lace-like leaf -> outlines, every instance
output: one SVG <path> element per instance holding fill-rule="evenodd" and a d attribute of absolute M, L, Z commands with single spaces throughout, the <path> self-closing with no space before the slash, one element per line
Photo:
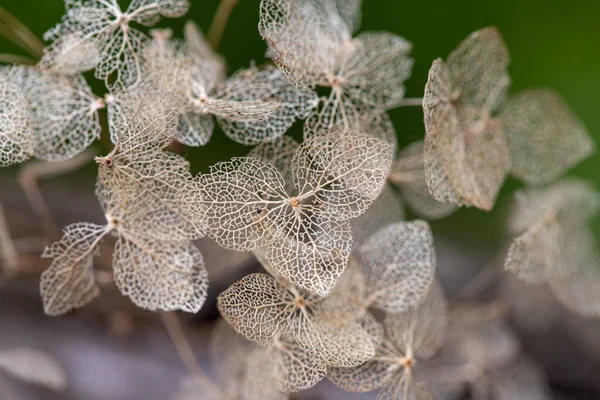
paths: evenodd
<path fill-rule="evenodd" d="M 143 82 L 134 88 L 108 97 L 107 103 L 110 133 L 112 142 L 118 145 L 119 153 L 142 153 L 153 148 L 165 148 L 175 137 L 177 126 L 177 116 L 172 93 L 158 88 L 152 82 Z"/>
<path fill-rule="evenodd" d="M 503 109 L 499 117 L 504 125 L 512 160 L 511 173 L 528 184 L 535 185 L 543 184 L 556 180 L 570 168 L 593 153 L 595 146 L 586 129 L 570 109 L 562 97 L 551 90 L 528 90 L 511 98 Z"/>
<path fill-rule="evenodd" d="M 272 346 L 279 335 L 284 335 L 290 330 L 286 318 L 293 310 L 293 296 L 290 300 L 290 293 L 272 277 L 265 274 L 250 274 L 233 284 L 218 297 L 218 305 L 220 313 L 231 326 L 239 333 L 248 339 L 256 342 L 264 346 Z"/>
<path fill-rule="evenodd" d="M 445 332 L 448 318 L 447 317 L 446 302 L 442 291 L 438 283 L 434 283 L 424 300 L 419 304 L 402 313 L 392 314 L 388 314 L 384 322 L 384 326 L 388 337 L 403 354 L 413 354 L 420 359 L 426 359 L 432 357 L 441 347 Z"/>
<path fill-rule="evenodd" d="M 424 145 L 422 141 L 412 143 L 401 151 L 399 158 L 394 163 L 387 180 L 396 185 L 400 188 L 403 197 L 414 212 L 421 217 L 432 220 L 443 218 L 453 213 L 457 208 L 456 204 L 448 203 L 443 203 L 436 200 L 430 195 L 425 176 L 425 169 L 423 157 L 423 151 Z"/>
<path fill-rule="evenodd" d="M 15 84 L 8 80 L 8 76 L 4 74 L 4 70 L 0 69 L 0 166 L 6 166 L 19 163 L 28 159 L 33 152 L 34 144 L 29 117 L 27 113 L 28 106 L 26 98 L 20 88 Z"/>
<path fill-rule="evenodd" d="M 325 377 L 327 369 L 327 364 L 320 360 L 310 357 L 303 348 L 292 340 L 288 339 L 276 343 L 271 362 L 274 364 L 275 376 L 275 385 L 281 391 L 287 393 L 292 392 L 296 392 L 307 389 L 315 385 Z"/>
<path fill-rule="evenodd" d="M 424 156 L 426 177 L 430 192 L 436 200 L 461 205 L 471 205 L 486 210 L 491 209 L 510 166 L 508 151 L 502 124 L 491 116 L 503 99 L 510 80 L 507 75 L 508 53 L 497 31 L 493 27 L 472 33 L 448 58 L 447 64 L 438 59 L 433 63 L 425 90 L 424 107 L 426 134 Z"/>
<path fill-rule="evenodd" d="M 341 68 L 342 86 L 347 94 L 352 100 L 354 104 L 363 104 L 371 108 L 380 109 L 390 108 L 393 104 L 404 97 L 404 81 L 410 77 L 413 61 L 408 55 L 412 48 L 411 44 L 399 36 L 384 32 L 364 32 L 353 39 L 350 44 L 351 50 L 344 57 L 344 62 Z"/>
<path fill-rule="evenodd" d="M 181 310 L 194 313 L 199 311 L 207 296 L 208 279 L 201 254 L 192 242 L 170 242 L 139 238 L 125 232 L 120 232 L 113 256 L 113 265 L 115 281 L 121 293 L 128 296 L 139 307 L 150 310 Z"/>
<path fill-rule="evenodd" d="M 73 157 L 87 148 L 95 139 L 99 138 L 101 130 L 98 117 L 97 110 L 103 106 L 101 101 L 96 99 L 82 76 L 63 76 L 41 71 L 35 68 L 18 66 L 11 68 L 8 72 L 9 79 L 20 87 L 26 100 L 24 109 L 27 113 L 32 137 L 36 139 L 33 148 L 33 154 L 38 158 L 50 161 L 60 161 Z"/>
<path fill-rule="evenodd" d="M 243 105 L 255 102 L 269 111 L 263 119 L 257 119 L 239 118 L 234 115 L 230 115 L 225 118 L 218 118 L 219 125 L 231 139 L 244 144 L 255 144 L 275 139 L 283 134 L 289 129 L 296 119 L 305 119 L 316 105 L 318 100 L 315 93 L 308 91 L 300 91 L 291 85 L 280 71 L 273 67 L 268 66 L 261 70 L 253 67 L 239 71 L 226 81 L 220 88 L 216 95 L 219 99 L 239 102 Z"/>
<path fill-rule="evenodd" d="M 386 386 L 394 377 L 397 372 L 403 367 L 391 360 L 397 356 L 397 350 L 392 347 L 388 342 L 384 341 L 378 348 L 374 357 L 365 363 L 353 368 L 330 368 L 327 375 L 328 379 L 332 381 L 335 385 L 347 391 L 360 393 L 372 391 Z"/>
<path fill-rule="evenodd" d="M 215 164 L 210 175 L 202 175 L 199 181 L 200 197 L 205 207 L 202 220 L 211 236 L 222 246 L 239 250 L 263 249 L 269 262 L 278 273 L 307 290 L 324 295 L 331 290 L 344 269 L 351 245 L 350 228 L 347 219 L 361 214 L 378 195 L 383 186 L 391 158 L 389 145 L 367 135 L 354 135 L 343 132 L 332 132 L 304 142 L 295 153 L 292 162 L 292 173 L 296 196 L 291 196 L 285 191 L 286 183 L 283 176 L 270 164 L 255 158 L 234 158 L 231 162 Z"/>
<path fill-rule="evenodd" d="M 349 32 L 354 33 L 359 29 L 360 24 L 362 16 L 361 12 L 362 0 L 323 0 L 326 2 L 330 2 L 334 4 L 337 8 L 337 12 L 341 17 L 345 23 L 347 27 Z"/>
<path fill-rule="evenodd" d="M 66 374 L 60 362 L 53 357 L 41 351 L 29 348 L 0 349 L 0 369 L 14 377 L 24 382 L 36 384 L 53 390 L 61 392 L 66 388 L 67 382 Z"/>
<path fill-rule="evenodd" d="M 359 252 L 365 266 L 367 291 L 374 299 L 373 306 L 392 313 L 403 312 L 420 303 L 430 290 L 434 278 L 436 262 L 432 235 L 428 225 L 425 221 L 413 221 L 393 224 L 386 226 L 375 233 L 360 247 Z"/>
<path fill-rule="evenodd" d="M 187 10 L 190 3 L 186 0 L 134 0 L 123 14 L 116 1 L 92 0 L 68 0 L 66 4 L 66 13 L 59 24 L 44 35 L 45 40 L 52 40 L 53 44 L 48 47 L 40 64 L 44 68 L 49 68 L 61 73 L 80 73 L 96 67 L 96 76 L 100 79 L 104 79 L 108 87 L 125 89 L 135 85 L 141 78 L 141 68 L 140 51 L 147 38 L 144 34 L 130 27 L 128 22 L 133 21 L 149 26 L 157 23 L 161 16 L 172 17 L 182 16 Z M 77 61 L 71 54 L 81 54 L 81 60 Z"/>
<path fill-rule="evenodd" d="M 149 150 L 139 149 L 135 157 L 119 154 L 113 157 L 109 156 L 101 158 L 96 193 L 105 212 L 137 236 L 169 241 L 195 239 L 203 236 L 203 228 L 190 213 L 190 209 L 187 198 L 190 191 L 194 190 L 188 162 L 181 156 L 154 149 Z"/>
<path fill-rule="evenodd" d="M 349 39 L 350 34 L 344 23 L 333 24 L 325 3 L 318 0 L 311 0 L 299 2 L 288 0 L 261 0 L 259 31 L 276 55 L 273 59 L 275 63 L 295 86 L 303 91 L 328 80 L 328 72 L 333 74 L 336 63 L 335 56 L 343 42 Z"/>
<path fill-rule="evenodd" d="M 339 312 L 343 303 L 341 299 L 331 298 L 323 299 L 299 290 L 292 285 L 284 286 L 273 277 L 265 274 L 251 274 L 233 285 L 219 296 L 219 311 L 236 331 L 264 346 L 277 346 L 277 339 L 291 334 L 295 340 L 310 357 L 330 365 L 347 366 L 354 366 L 365 361 L 374 355 L 375 347 L 369 333 L 365 330 L 347 314 Z"/>
<path fill-rule="evenodd" d="M 66 227 L 62 239 L 54 243 L 44 251 L 43 257 L 53 259 L 49 268 L 41 274 L 40 289 L 46 314 L 54 316 L 64 314 L 74 309 L 82 307 L 100 295 L 100 290 L 95 281 L 93 270 L 93 259 L 97 252 L 97 246 L 104 235 L 108 232 L 106 226 L 100 226 L 89 223 L 76 223 Z"/>

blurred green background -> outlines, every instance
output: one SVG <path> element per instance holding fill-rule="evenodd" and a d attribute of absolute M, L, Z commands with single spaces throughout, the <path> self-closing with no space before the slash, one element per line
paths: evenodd
<path fill-rule="evenodd" d="M 505 0 L 496 2 L 476 0 L 432 0 L 426 1 L 364 0 L 362 30 L 387 30 L 403 36 L 414 44 L 413 56 L 416 61 L 411 79 L 407 83 L 407 97 L 421 97 L 431 62 L 438 57 L 445 58 L 456 45 L 472 31 L 491 25 L 497 26 L 505 38 L 512 56 L 510 71 L 513 80 L 512 91 L 533 87 L 550 87 L 560 92 L 583 121 L 598 143 L 600 143 L 600 109 L 598 102 L 600 87 L 600 1 L 584 0 Z M 498 246 L 503 233 L 505 213 L 511 199 L 511 194 L 520 184 L 509 178 L 502 192 L 495 210 L 491 213 L 466 208 L 450 217 L 433 225 L 434 230 L 475 246 L 484 245 Z M 264 62 L 265 45 L 257 31 L 259 0 L 239 0 L 226 29 L 220 51 L 226 57 L 231 72 L 248 65 L 249 61 Z M 64 3 L 60 0 L 2 0 L 1 6 L 13 14 L 39 36 L 59 21 L 64 11 Z M 206 171 L 209 165 L 236 155 L 243 155 L 250 149 L 226 139 L 218 129 L 209 144 L 202 148 L 188 150 L 187 155 L 195 170 Z M 421 110 L 416 107 L 391 110 L 401 146 L 422 137 L 424 133 Z M 192 0 L 192 9 L 186 17 L 195 21 L 206 31 L 217 7 L 219 0 Z M 592 181 L 596 187 L 600 187 L 600 156 L 594 155 L 569 173 Z M 160 26 L 171 26 L 177 36 L 181 35 L 184 20 L 162 20 Z M 0 53 L 24 53 L 4 39 L 0 37 Z M 593 224 L 595 231 L 600 238 L 600 219 Z M 97 82 L 92 86 L 101 93 L 102 85 Z M 90 82 L 95 79 L 89 73 Z"/>

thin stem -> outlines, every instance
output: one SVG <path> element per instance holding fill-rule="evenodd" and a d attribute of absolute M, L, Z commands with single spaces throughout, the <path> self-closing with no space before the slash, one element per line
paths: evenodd
<path fill-rule="evenodd" d="M 18 254 L 14 245 L 11 238 L 2 203 L 0 203 L 0 254 L 1 258 L 5 260 L 5 264 L 9 273 L 15 273 L 19 268 L 19 261 Z"/>
<path fill-rule="evenodd" d="M 216 385 L 213 382 L 204 371 L 195 356 L 193 348 L 187 337 L 181 324 L 175 312 L 169 312 L 161 311 L 159 313 L 161 320 L 167 331 L 180 359 L 188 371 L 188 373 L 202 385 L 208 388 L 219 397 L 223 397 L 223 391 Z"/>
<path fill-rule="evenodd" d="M 0 63 L 10 64 L 31 65 L 35 65 L 36 61 L 30 58 L 25 56 L 3 53 L 4 54 L 0 54 Z"/>
<path fill-rule="evenodd" d="M 60 238 L 60 233 L 39 187 L 39 179 L 44 178 L 49 178 L 71 172 L 79 168 L 91 160 L 94 153 L 92 149 L 89 149 L 70 159 L 60 162 L 35 161 L 25 165 L 19 172 L 18 181 L 26 196 L 29 203 L 37 217 L 40 219 L 46 237 L 52 241 Z"/>
<path fill-rule="evenodd" d="M 2 7 L 0 7 L 0 28 L 0 32 L 16 44 L 20 46 L 37 59 L 41 58 L 43 54 L 44 45 L 42 41 L 22 23 L 16 18 Z"/>
<path fill-rule="evenodd" d="M 239 1 L 240 0 L 221 0 L 208 32 L 207 38 L 212 47 L 215 51 L 219 48 L 221 41 L 225 28 L 233 10 Z"/>
<path fill-rule="evenodd" d="M 423 98 L 405 98 L 401 100 L 399 100 L 396 104 L 395 102 L 393 106 L 397 107 L 414 106 L 422 106 L 423 104 Z"/>

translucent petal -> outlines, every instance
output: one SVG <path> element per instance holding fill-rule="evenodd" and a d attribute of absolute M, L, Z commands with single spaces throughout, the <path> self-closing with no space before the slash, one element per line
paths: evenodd
<path fill-rule="evenodd" d="M 423 157 L 423 141 L 418 141 L 412 143 L 402 150 L 399 157 L 394 163 L 387 180 L 396 185 L 400 188 L 403 197 L 415 214 L 427 219 L 432 220 L 443 218 L 453 213 L 457 208 L 456 204 L 448 203 L 443 203 L 436 200 L 430 195 L 425 176 L 425 169 Z"/>
<path fill-rule="evenodd" d="M 126 29 L 122 27 L 109 36 L 103 46 L 100 55 L 100 60 L 95 69 L 95 76 L 99 79 L 103 79 L 110 90 L 125 90 L 139 83 L 142 77 L 140 52 L 148 38 L 141 32 L 125 25 Z"/>
<path fill-rule="evenodd" d="M 498 30 L 494 26 L 476 31 L 468 37 L 448 56 L 447 63 L 453 88 L 458 91 L 458 101 L 459 107 L 471 106 L 485 108 L 491 112 L 495 110 L 505 96 L 510 80 L 507 70 L 510 59 L 508 50 Z"/>
<path fill-rule="evenodd" d="M 386 225 L 369 238 L 359 249 L 360 257 L 364 264 L 366 273 L 367 293 L 374 298 L 373 306 L 391 313 L 403 312 L 419 304 L 429 292 L 434 279 L 436 263 L 432 235 L 428 224 L 424 221 L 412 221 Z"/>
<path fill-rule="evenodd" d="M 342 274 L 351 251 L 352 238 L 350 224 L 346 221 L 337 221 L 331 218 L 317 214 L 307 215 L 298 209 L 297 216 L 287 225 L 279 228 L 265 237 L 266 256 L 267 260 L 278 273 L 299 287 L 325 297 L 334 287 L 338 279 Z"/>
<path fill-rule="evenodd" d="M 44 39 L 53 43 L 45 48 L 43 57 L 40 63 L 40 67 L 66 74 L 77 74 L 94 68 L 101 60 L 101 54 L 103 46 L 109 38 L 111 25 L 120 11 L 116 4 L 102 1 L 69 0 L 66 4 L 66 12 L 61 22 L 44 34 Z"/>
<path fill-rule="evenodd" d="M 430 291 L 422 302 L 416 306 L 402 313 L 388 314 L 384 322 L 386 334 L 396 347 L 405 354 L 413 354 L 420 359 L 426 359 L 432 357 L 440 348 L 443 340 L 447 323 L 447 316 L 446 303 L 441 288 L 436 282 L 431 287 Z"/>
<path fill-rule="evenodd" d="M 435 398 L 432 392 L 424 383 L 415 381 L 410 374 L 403 373 L 398 375 L 391 380 L 390 384 L 384 387 L 379 393 L 376 400 L 434 400 Z"/>
<path fill-rule="evenodd" d="M 595 146 L 585 127 L 569 108 L 564 99 L 552 90 L 529 90 L 520 93 L 510 99 L 499 116 L 503 123 L 512 160 L 511 173 L 526 183 L 532 185 L 537 185 L 552 182 L 564 174 L 567 170 L 592 154 Z"/>
<path fill-rule="evenodd" d="M 100 163 L 96 194 L 105 212 L 128 230 L 138 236 L 162 240 L 178 240 L 195 239 L 203 236 L 203 228 L 189 210 L 188 199 L 191 191 L 195 190 L 189 168 L 189 164 L 182 156 L 157 150 L 139 154 L 137 159 L 117 155 L 109 165 Z"/>
<path fill-rule="evenodd" d="M 337 61 L 335 56 L 343 42 L 349 39 L 350 34 L 347 27 L 337 15 L 339 23 L 332 22 L 331 15 L 326 4 L 319 0 L 294 1 L 290 0 L 261 0 L 260 12 L 259 31 L 272 50 L 274 62 L 297 88 L 304 90 L 329 81 L 329 77 L 334 75 Z"/>
<path fill-rule="evenodd" d="M 107 103 L 110 133 L 112 142 L 118 145 L 118 150 L 120 154 L 130 153 L 135 154 L 144 151 L 149 151 L 153 148 L 164 148 L 174 139 L 177 127 L 177 111 L 174 107 L 173 93 L 165 90 L 159 89 L 151 82 L 145 81 L 133 88 L 125 91 L 121 91 L 107 98 Z"/>
<path fill-rule="evenodd" d="M 206 205 L 202 219 L 207 228 L 207 233 L 223 247 L 245 251 L 257 248 L 266 231 L 283 213 L 282 209 L 287 206 L 284 180 L 280 173 L 270 164 L 255 158 L 234 158 L 229 162 L 220 162 L 211 167 L 211 173 L 199 176 L 199 189 L 202 200 Z"/>
<path fill-rule="evenodd" d="M 311 357 L 325 362 L 328 366 L 347 367 L 352 367 L 362 364 L 374 356 L 376 347 L 370 335 L 360 324 L 351 322 L 332 320 L 328 314 L 310 318 L 302 317 L 298 318 L 294 321 L 295 325 L 292 332 L 296 341 Z"/>
<path fill-rule="evenodd" d="M 92 269 L 94 256 L 97 252 L 97 246 L 104 235 L 108 232 L 107 227 L 95 225 L 90 223 L 76 223 L 66 227 L 62 239 L 54 243 L 45 250 L 43 257 L 53 259 L 49 268 L 41 274 L 40 290 L 46 314 L 55 316 L 64 314 L 74 309 L 82 307 L 100 295 L 100 288 L 96 285 L 94 274 Z"/>
<path fill-rule="evenodd" d="M 200 62 L 202 63 L 202 69 L 205 76 L 216 82 L 220 82 L 224 81 L 226 72 L 226 65 L 225 60 L 221 56 L 214 52 L 211 46 L 205 38 L 197 25 L 192 21 L 190 20 L 185 23 L 184 32 L 185 42 L 187 50 L 191 56 L 196 58 Z"/>
<path fill-rule="evenodd" d="M 472 106 L 455 109 L 452 88 L 446 80 L 449 76 L 448 70 L 441 60 L 436 60 L 431 68 L 425 92 L 424 106 L 426 134 L 424 156 L 426 177 L 430 192 L 438 201 L 455 203 L 459 205 L 472 205 L 485 210 L 491 210 L 501 186 L 510 168 L 509 154 L 505 140 L 503 128 L 500 122 L 490 117 L 489 110 Z"/>
<path fill-rule="evenodd" d="M 296 392 L 307 389 L 315 385 L 325 377 L 327 370 L 327 366 L 324 362 L 309 356 L 301 347 L 292 340 L 286 339 L 277 342 L 273 351 L 273 357 L 271 362 L 274 364 L 275 374 L 275 384 L 278 389 L 283 392 Z"/>
<path fill-rule="evenodd" d="M 550 287 L 559 302 L 568 309 L 583 316 L 592 317 L 596 317 L 600 316 L 600 272 L 598 269 L 598 263 L 593 260 L 589 260 L 589 264 L 583 267 L 587 268 L 577 274 L 569 277 L 550 280 Z"/>
<path fill-rule="evenodd" d="M 387 345 L 383 345 L 378 348 L 373 359 L 365 363 L 353 368 L 339 368 L 333 367 L 328 369 L 327 377 L 337 386 L 347 391 L 360 393 L 375 390 L 381 388 L 389 383 L 396 376 L 396 372 L 401 369 L 400 365 L 390 360 L 398 356 L 393 349 L 389 349 Z"/>
<path fill-rule="evenodd" d="M 308 119 L 307 117 L 304 127 L 304 138 L 305 140 L 313 136 L 321 135 L 336 127 L 340 129 L 350 129 L 365 133 L 360 126 L 360 122 L 361 116 L 369 114 L 369 112 L 354 105 L 351 99 L 336 91 L 331 91 L 330 96 L 320 98 L 318 107 Z"/>
<path fill-rule="evenodd" d="M 16 85 L 8 80 L 8 75 L 4 75 L 4 70 L 0 69 L 0 166 L 6 166 L 23 162 L 31 156 L 35 144 L 33 138 L 29 116 L 27 112 L 28 104 L 26 99 L 21 89 Z"/>
<path fill-rule="evenodd" d="M 224 319 L 239 333 L 248 339 L 256 342 L 264 346 L 272 346 L 278 337 L 284 335 L 289 329 L 290 319 L 294 308 L 294 297 L 270 275 L 257 273 L 248 275 L 232 285 L 218 297 L 218 308 Z"/>
<path fill-rule="evenodd" d="M 364 32 L 353 39 L 350 46 L 351 50 L 346 54 L 339 73 L 344 91 L 356 104 L 360 104 L 377 109 L 386 109 L 404 97 L 404 81 L 410 77 L 413 61 L 408 55 L 412 48 L 411 44 L 401 37 L 385 32 Z"/>
<path fill-rule="evenodd" d="M 160 16 L 164 16 L 170 18 L 175 18 L 180 17 L 187 13 L 190 6 L 189 0 L 133 0 L 130 4 L 126 12 L 130 17 L 133 20 L 145 26 L 153 26 L 160 20 Z"/>
<path fill-rule="evenodd" d="M 336 6 L 337 12 L 341 17 L 345 23 L 349 32 L 354 34 L 359 28 L 362 16 L 361 9 L 362 4 L 362 0 L 324 0 L 324 1 L 333 3 Z"/>
<path fill-rule="evenodd" d="M 207 295 L 208 279 L 201 254 L 193 243 L 185 241 L 177 242 L 160 241 L 136 237 L 126 232 L 120 232 L 113 256 L 113 265 L 115 282 L 122 294 L 128 296 L 139 307 L 150 310 L 161 310 L 165 311 L 180 310 L 195 313 L 202 307 Z"/>
<path fill-rule="evenodd" d="M 293 157 L 299 146 L 298 142 L 289 136 L 281 136 L 275 140 L 259 144 L 252 149 L 247 155 L 249 157 L 254 157 L 266 162 L 271 163 L 281 174 L 284 178 L 286 185 L 286 191 L 289 193 L 294 190 L 294 186 L 292 174 L 291 163 Z"/>
<path fill-rule="evenodd" d="M 46 353 L 31 348 L 17 347 L 18 348 L 4 349 L 0 350 L 0 370 L 1 370 L 24 382 L 36 384 L 56 391 L 63 391 L 67 385 L 67 377 L 63 367 L 57 359 Z"/>
<path fill-rule="evenodd" d="M 317 104 L 317 95 L 311 91 L 300 91 L 290 84 L 282 73 L 274 67 L 267 66 L 263 70 L 253 67 L 239 71 L 220 86 L 219 91 L 216 95 L 219 99 L 242 102 L 258 102 L 258 106 L 262 105 L 267 109 L 272 111 L 263 119 L 254 120 L 246 118 L 241 118 L 231 115 L 218 119 L 219 124 L 224 131 L 231 139 L 244 144 L 255 144 L 266 141 L 270 141 L 284 134 L 292 125 L 296 119 L 305 119 Z"/>
<path fill-rule="evenodd" d="M 586 225 L 588 220 L 597 213 L 600 206 L 600 198 L 595 190 L 585 182 L 574 180 L 564 180 L 544 190 L 531 189 L 519 193 L 519 200 L 510 217 L 512 231 L 518 235 L 511 244 L 505 263 L 505 269 L 516 273 L 518 277 L 529 282 L 541 282 L 558 278 L 562 279 L 582 272 L 593 258 L 595 242 Z"/>
<path fill-rule="evenodd" d="M 385 183 L 385 179 L 391 166 L 392 149 L 390 145 L 367 134 L 362 134 L 338 129 L 334 129 L 326 134 L 318 135 L 312 137 L 302 143 L 293 160 L 294 182 L 300 193 L 306 193 L 307 188 L 326 208 L 325 212 L 333 212 L 346 218 L 351 218 L 362 214 L 373 201 L 378 197 Z"/>
<path fill-rule="evenodd" d="M 212 115 L 197 113 L 195 109 L 191 108 L 189 112 L 184 112 L 179 115 L 179 121 L 178 132 L 175 137 L 179 142 L 188 146 L 195 147 L 206 145 L 209 141 L 214 130 L 215 121 Z"/>

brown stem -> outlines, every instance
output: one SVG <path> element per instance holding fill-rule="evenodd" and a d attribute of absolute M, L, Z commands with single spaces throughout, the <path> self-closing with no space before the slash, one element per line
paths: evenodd
<path fill-rule="evenodd" d="M 223 397 L 223 391 L 216 385 L 213 382 L 204 371 L 195 356 L 194 351 L 175 312 L 169 312 L 161 311 L 159 314 L 162 322 L 166 329 L 179 357 L 191 376 L 199 382 L 204 387 L 208 388 L 215 394 L 217 398 Z"/>
<path fill-rule="evenodd" d="M 0 204 L 0 259 L 4 260 L 4 265 L 6 265 L 8 273 L 12 274 L 16 272 L 19 268 L 19 261 L 18 254 L 14 245 L 12 241 L 5 216 L 4 210 L 1 202 Z"/>
<path fill-rule="evenodd" d="M 37 59 L 41 58 L 43 54 L 44 45 L 42 41 L 22 23 L 16 18 L 2 7 L 0 7 L 0 33 L 21 47 Z"/>
<path fill-rule="evenodd" d="M 29 65 L 35 65 L 36 61 L 28 57 L 18 55 L 3 53 L 4 54 L 0 54 L 0 63 L 10 64 Z"/>
<path fill-rule="evenodd" d="M 221 0 L 208 32 L 207 38 L 212 48 L 216 51 L 218 50 L 226 25 L 230 17 L 233 10 L 237 4 L 239 0 Z"/>
<path fill-rule="evenodd" d="M 41 221 L 45 236 L 52 241 L 60 238 L 60 233 L 39 187 L 39 180 L 42 178 L 49 178 L 68 173 L 78 169 L 93 158 L 93 149 L 88 149 L 73 158 L 59 162 L 36 161 L 26 164 L 19 172 L 18 181 L 26 196 L 34 212 Z"/>
<path fill-rule="evenodd" d="M 423 98 L 405 98 L 401 100 L 394 104 L 395 107 L 416 106 L 422 106 L 423 104 Z"/>

